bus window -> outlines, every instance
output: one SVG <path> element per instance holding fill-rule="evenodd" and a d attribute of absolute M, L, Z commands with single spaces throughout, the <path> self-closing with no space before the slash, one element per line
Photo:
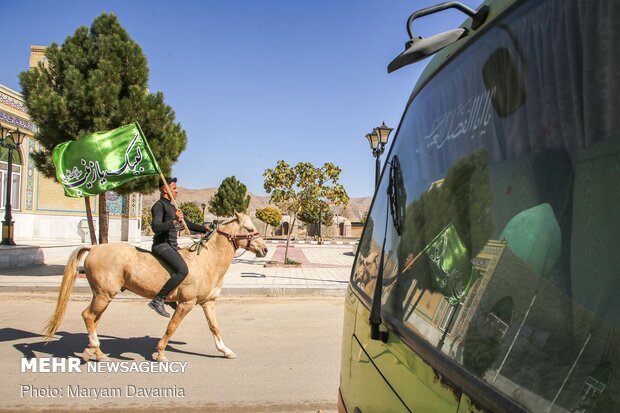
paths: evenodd
<path fill-rule="evenodd" d="M 361 239 L 351 278 L 351 287 L 362 303 L 370 307 L 382 255 L 384 259 L 381 314 L 390 331 L 415 351 L 422 342 L 429 368 L 441 370 L 451 363 L 454 367 L 445 377 L 461 386 L 468 400 L 480 401 L 479 390 L 495 392 L 525 410 L 540 412 L 620 412 L 620 300 L 615 296 L 620 289 L 620 242 L 617 236 L 620 226 L 620 82 L 617 78 L 620 50 L 614 46 L 620 30 L 616 21 L 620 8 L 618 1 L 546 0 L 515 2 L 503 15 L 488 22 L 487 28 L 429 77 L 411 99 L 399 127 Z M 397 205 L 388 189 L 395 164 L 402 179 Z M 381 370 L 387 382 L 398 379 Z"/>

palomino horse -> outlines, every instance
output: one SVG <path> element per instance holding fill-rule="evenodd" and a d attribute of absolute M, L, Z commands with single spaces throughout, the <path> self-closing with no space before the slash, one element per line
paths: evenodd
<path fill-rule="evenodd" d="M 73 252 L 65 268 L 56 308 L 49 320 L 44 332 L 46 339 L 51 340 L 59 327 L 66 310 L 68 300 L 78 272 L 78 263 L 84 253 L 90 251 L 84 263 L 85 273 L 93 294 L 92 301 L 82 314 L 88 332 L 89 342 L 83 353 L 83 360 L 88 361 L 94 354 L 98 361 L 106 360 L 106 356 L 101 350 L 96 328 L 104 311 L 112 300 L 123 288 L 147 298 L 152 299 L 171 275 L 158 259 L 149 252 L 124 243 L 112 243 L 88 247 L 80 247 Z M 194 252 L 187 248 L 179 251 L 189 267 L 189 273 L 181 285 L 168 296 L 166 301 L 177 302 L 177 306 L 164 334 L 158 343 L 155 357 L 156 361 L 167 361 L 164 352 L 167 344 L 183 318 L 197 304 L 203 308 L 217 348 L 226 358 L 236 358 L 235 353 L 224 345 L 215 314 L 215 301 L 220 294 L 223 283 L 223 278 L 231 263 L 237 248 L 241 247 L 252 252 L 258 257 L 264 257 L 267 252 L 267 246 L 247 215 L 236 213 L 234 217 L 222 223 L 212 237 L 208 240 L 202 239 Z"/>

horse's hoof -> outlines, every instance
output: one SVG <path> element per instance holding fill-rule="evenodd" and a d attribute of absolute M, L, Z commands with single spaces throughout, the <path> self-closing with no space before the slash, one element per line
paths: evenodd
<path fill-rule="evenodd" d="M 88 362 L 93 355 L 95 355 L 95 349 L 93 349 L 86 347 L 82 355 L 82 360 L 83 358 L 84 362 Z"/>
<path fill-rule="evenodd" d="M 226 353 L 225 356 L 226 358 L 231 359 L 236 359 L 237 357 L 237 355 L 233 352 L 229 352 L 231 353 Z"/>
<path fill-rule="evenodd" d="M 100 362 L 108 362 L 109 360 L 109 358 L 107 354 L 102 354 L 102 355 L 97 357 L 97 361 Z"/>
<path fill-rule="evenodd" d="M 167 362 L 168 360 L 165 356 L 161 355 L 158 354 L 160 353 L 153 353 L 153 355 L 152 356 L 155 361 L 160 362 Z"/>

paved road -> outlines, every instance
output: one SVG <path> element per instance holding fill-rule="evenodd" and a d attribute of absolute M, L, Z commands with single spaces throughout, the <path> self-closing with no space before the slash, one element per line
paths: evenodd
<path fill-rule="evenodd" d="M 338 297 L 279 297 L 225 298 L 217 301 L 218 318 L 226 345 L 236 352 L 238 358 L 233 360 L 222 358 L 215 347 L 202 312 L 198 307 L 188 315 L 175 335 L 166 354 L 178 370 L 185 361 L 184 373 L 105 373 L 87 372 L 87 365 L 80 366 L 83 372 L 65 373 L 21 372 L 21 360 L 25 357 L 67 357 L 81 354 L 87 340 L 80 313 L 87 304 L 87 295 L 74 295 L 58 334 L 60 338 L 46 346 L 38 334 L 55 305 L 55 296 L 48 294 L 37 295 L 13 292 L 0 294 L 0 369 L 5 377 L 0 388 L 1 410 L 82 409 L 91 408 L 133 410 L 160 408 L 188 411 L 250 412 L 264 411 L 277 412 L 336 411 L 336 403 L 340 358 L 343 299 Z M 157 341 L 165 328 L 166 320 L 155 315 L 142 300 L 119 300 L 112 303 L 102 318 L 99 328 L 103 351 L 110 353 L 112 362 L 127 361 L 126 366 L 145 366 L 156 346 Z M 168 388 L 167 397 L 137 396 L 155 388 Z M 76 397 L 78 387 L 89 391 L 89 397 Z M 58 397 L 42 397 L 55 389 L 62 394 Z M 102 395 L 108 389 L 109 398 Z"/>

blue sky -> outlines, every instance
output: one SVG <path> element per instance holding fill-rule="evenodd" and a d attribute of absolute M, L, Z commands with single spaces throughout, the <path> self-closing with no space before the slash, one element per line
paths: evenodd
<path fill-rule="evenodd" d="M 388 75 L 386 65 L 404 49 L 407 34 L 405 25 L 409 15 L 416 10 L 443 1 L 417 0 L 336 0 L 294 1 L 288 0 L 175 1 L 28 1 L 0 0 L 3 39 L 0 83 L 20 92 L 18 74 L 27 69 L 30 45 L 60 44 L 81 25 L 90 26 L 94 18 L 104 12 L 114 12 L 133 40 L 140 44 L 148 60 L 150 72 L 149 86 L 152 91 L 162 91 L 188 135 L 188 146 L 172 169 L 181 186 L 195 189 L 217 187 L 225 177 L 235 175 L 253 194 L 264 195 L 262 172 L 282 159 L 291 164 L 306 160 L 318 166 L 331 161 L 342 168 L 341 181 L 351 197 L 371 196 L 374 188 L 374 160 L 364 135 L 383 122 L 396 129 L 411 90 L 426 62 L 411 65 Z M 425 36 L 458 26 L 466 17 L 452 10 L 424 18 L 414 25 L 415 33 Z M 462 2 L 475 9 L 481 2 L 468 0 Z"/>

